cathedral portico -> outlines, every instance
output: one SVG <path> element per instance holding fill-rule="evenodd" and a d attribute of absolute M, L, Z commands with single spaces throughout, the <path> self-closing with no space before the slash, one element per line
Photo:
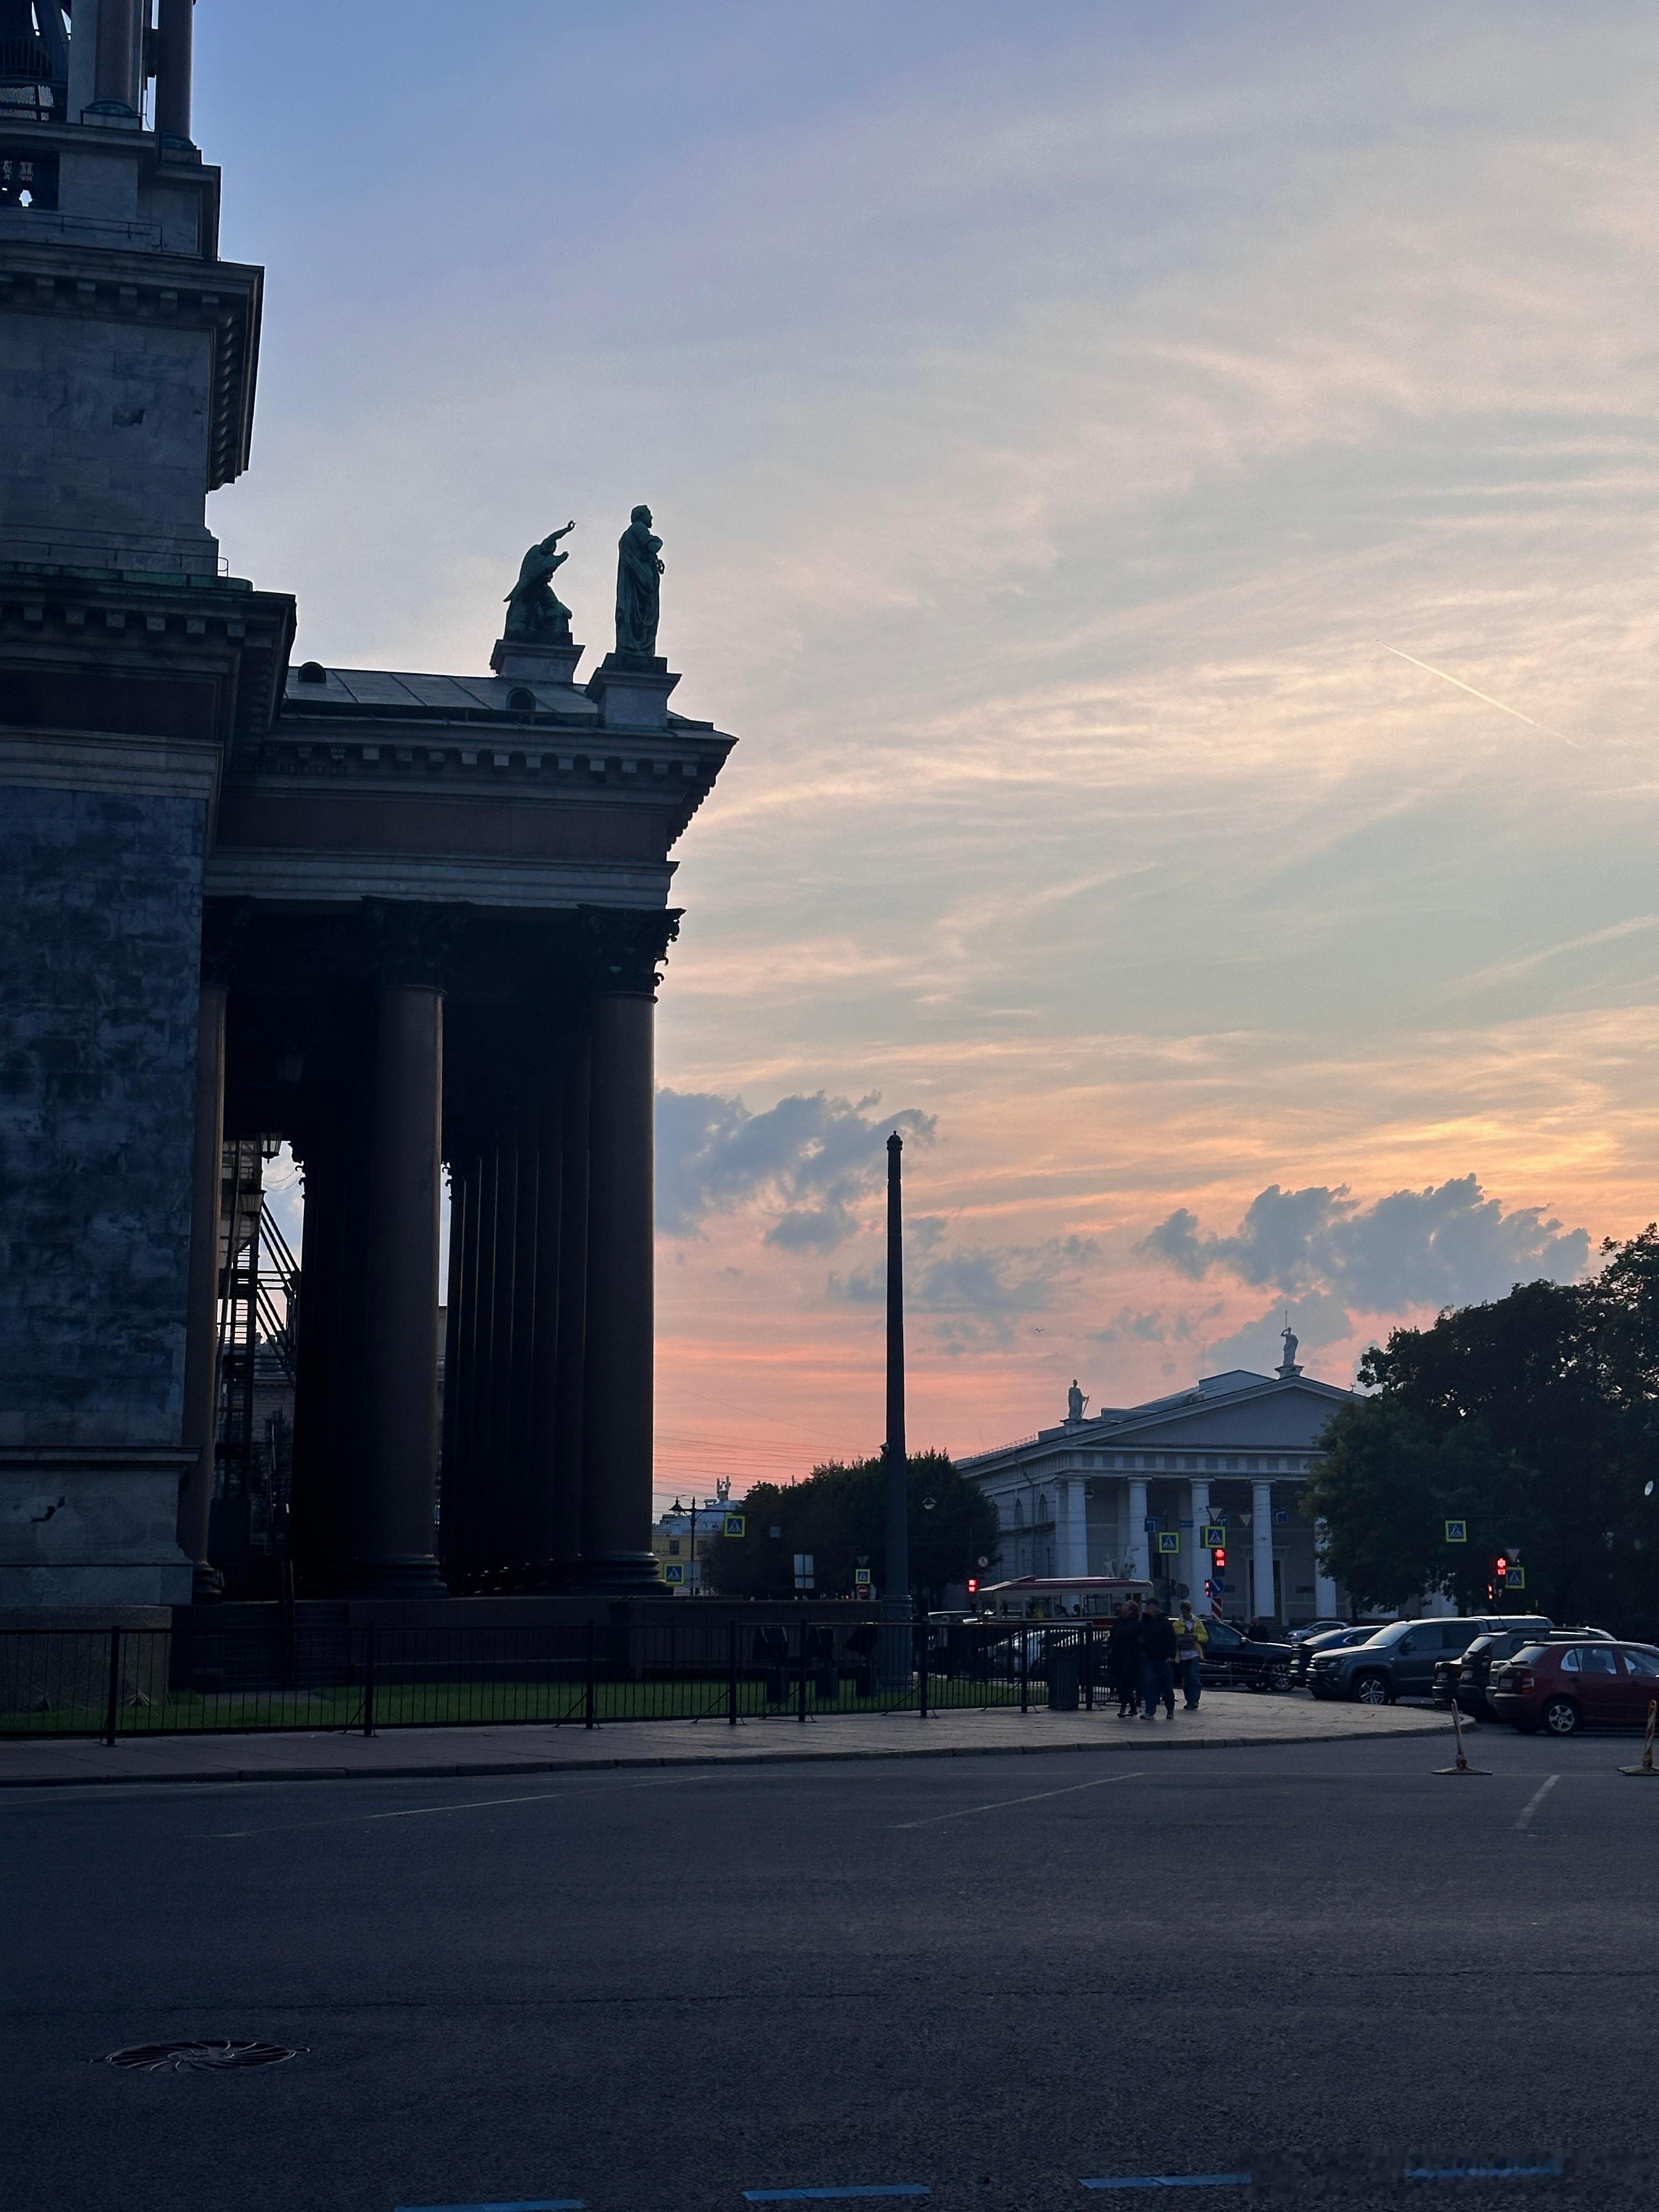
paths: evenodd
<path fill-rule="evenodd" d="M 679 680 L 657 650 L 663 542 L 636 507 L 617 546 L 617 643 L 587 678 L 552 579 L 571 554 L 572 520 L 524 555 L 485 673 L 455 675 L 292 665 L 294 601 L 222 575 L 204 501 L 248 462 L 264 274 L 217 258 L 219 178 L 191 143 L 190 0 L 78 0 L 73 18 L 26 0 L 30 97 L 0 109 L 0 807 L 13 900 L 0 924 L 5 1067 L 0 1143 L 8 1203 L 0 1294 L 0 1604 L 185 1601 L 214 1592 L 213 1501 L 223 1481 L 231 1279 L 249 1224 L 225 1213 L 226 1159 L 289 1143 L 304 1174 L 305 1239 L 290 1319 L 295 1369 L 290 1561 L 300 1595 L 652 1587 L 653 1026 L 660 970 L 678 928 L 672 849 L 712 787 L 734 740 L 669 707 Z M 440 1223 L 446 1173 L 453 1206 L 446 1301 L 440 1301 Z M 447 1304 L 440 1434 L 440 1302 Z"/>

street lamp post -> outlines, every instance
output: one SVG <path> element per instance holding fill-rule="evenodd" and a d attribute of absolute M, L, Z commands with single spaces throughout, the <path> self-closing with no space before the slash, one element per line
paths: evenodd
<path fill-rule="evenodd" d="M 908 1461 L 906 1439 L 902 1230 L 902 1139 L 896 1130 L 888 1139 L 886 1443 L 886 1558 L 882 1601 L 882 1684 L 887 1689 L 908 1688 L 912 1671 L 911 1620 L 908 1533 Z"/>

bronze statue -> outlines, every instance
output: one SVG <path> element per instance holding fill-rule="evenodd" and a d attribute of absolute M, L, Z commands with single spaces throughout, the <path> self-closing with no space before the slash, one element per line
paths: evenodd
<path fill-rule="evenodd" d="M 641 504 L 632 510 L 630 523 L 620 539 L 617 601 L 616 653 L 619 658 L 651 659 L 655 657 L 659 609 L 659 580 L 665 563 L 659 557 L 662 541 L 651 533 L 652 515 L 648 507 Z"/>
<path fill-rule="evenodd" d="M 574 529 L 574 520 L 529 549 L 523 558 L 517 582 L 505 601 L 508 609 L 503 635 L 551 644 L 570 643 L 570 611 L 553 593 L 550 581 L 557 567 L 568 558 L 568 554 L 556 550 L 560 539 Z"/>

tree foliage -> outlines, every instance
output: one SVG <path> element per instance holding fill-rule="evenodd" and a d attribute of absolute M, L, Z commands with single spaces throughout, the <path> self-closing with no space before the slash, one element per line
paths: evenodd
<path fill-rule="evenodd" d="M 1339 1410 L 1325 1434 L 1323 1462 L 1304 1496 L 1304 1510 L 1324 1523 L 1323 1563 L 1363 1606 L 1407 1606 L 1430 1591 L 1444 1592 L 1467 1610 L 1484 1610 L 1493 1554 L 1519 1552 L 1527 1577 L 1525 1605 L 1559 1620 L 1654 1624 L 1659 1616 L 1651 1564 L 1659 1563 L 1659 1503 L 1643 1493 L 1659 1468 L 1659 1231 L 1651 1226 L 1627 1244 L 1605 1243 L 1601 1273 L 1582 1284 L 1531 1283 L 1491 1304 L 1443 1312 L 1429 1329 L 1398 1329 L 1362 1361 L 1359 1380 L 1376 1395 Z M 1445 1520 L 1466 1521 L 1468 1543 L 1446 1543 Z"/>
<path fill-rule="evenodd" d="M 793 1485 L 757 1483 L 744 1501 L 746 1535 L 715 1543 L 704 1559 L 704 1587 L 726 1594 L 754 1597 L 788 1597 L 795 1595 L 793 1561 L 796 1553 L 813 1554 L 816 1596 L 851 1596 L 857 1566 L 867 1564 L 878 1589 L 885 1588 L 885 1468 L 879 1455 L 849 1463 L 830 1462 L 815 1468 L 809 1477 Z M 994 1551 L 998 1516 L 977 1486 L 961 1476 L 945 1454 L 930 1450 L 908 1459 L 908 1540 L 911 1587 L 930 1602 L 973 1573 L 977 1556 Z"/>

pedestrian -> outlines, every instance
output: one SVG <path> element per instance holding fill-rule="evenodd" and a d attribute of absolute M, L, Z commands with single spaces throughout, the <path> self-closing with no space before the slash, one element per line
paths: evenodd
<path fill-rule="evenodd" d="M 1172 1624 L 1175 1634 L 1177 1662 L 1186 1711 L 1198 1710 L 1201 1689 L 1200 1672 L 1202 1658 L 1208 1642 L 1207 1626 L 1202 1616 L 1195 1614 L 1190 1599 L 1181 1600 L 1178 1614 Z"/>
<path fill-rule="evenodd" d="M 1133 1717 L 1136 1710 L 1140 1659 L 1139 1613 L 1133 1603 L 1126 1599 L 1118 1603 L 1109 1631 L 1107 1662 L 1109 1682 L 1118 1696 L 1118 1717 Z"/>
<path fill-rule="evenodd" d="M 1176 1638 L 1171 1623 L 1163 1613 L 1155 1597 L 1148 1596 L 1143 1605 L 1139 1624 L 1140 1691 L 1143 1720 L 1156 1720 L 1158 1704 L 1164 1703 L 1170 1717 L 1175 1717 L 1174 1664 L 1176 1655 Z"/>

